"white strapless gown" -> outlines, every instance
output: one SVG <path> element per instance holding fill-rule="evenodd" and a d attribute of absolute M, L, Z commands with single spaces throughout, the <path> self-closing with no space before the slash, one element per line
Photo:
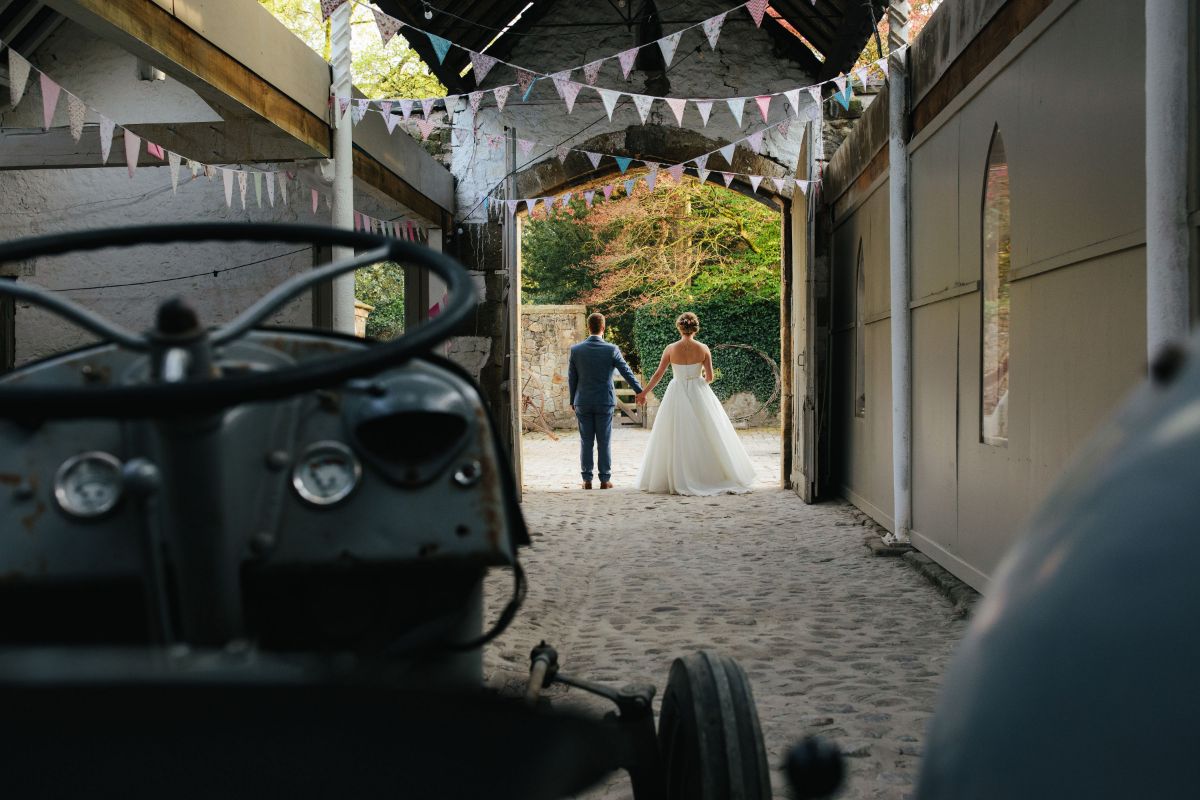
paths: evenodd
<path fill-rule="evenodd" d="M 673 379 L 669 384 L 657 413 L 637 481 L 637 487 L 643 491 L 687 495 L 711 495 L 748 492 L 755 478 L 753 466 L 727 414 L 703 376 L 701 364 L 673 365 Z"/>

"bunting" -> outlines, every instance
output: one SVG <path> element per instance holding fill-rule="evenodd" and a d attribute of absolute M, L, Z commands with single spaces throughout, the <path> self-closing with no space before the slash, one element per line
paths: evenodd
<path fill-rule="evenodd" d="M 681 128 L 683 124 L 683 117 L 686 105 L 686 99 L 678 98 L 667 98 L 666 102 L 674 114 L 678 124 Z"/>
<path fill-rule="evenodd" d="M 350 1 L 348 0 L 321 0 L 322 19 L 328 20 L 333 13 L 340 7 Z"/>
<path fill-rule="evenodd" d="M 502 113 L 507 100 L 510 89 L 510 86 L 501 86 L 493 90 L 493 94 L 496 102 L 498 111 Z"/>
<path fill-rule="evenodd" d="M 605 89 L 598 89 L 600 94 L 609 120 L 611 122 L 616 103 L 622 94 L 616 91 Z"/>
<path fill-rule="evenodd" d="M 81 138 L 86 117 L 87 109 L 86 105 L 76 96 L 68 92 L 67 99 L 70 130 L 73 139 L 77 144 Z"/>
<path fill-rule="evenodd" d="M 736 97 L 727 99 L 727 105 L 739 128 L 742 126 L 742 120 L 746 97 Z"/>
<path fill-rule="evenodd" d="M 383 45 L 386 46 L 390 41 L 399 31 L 401 27 L 401 22 L 377 9 L 372 7 L 372 12 L 382 40 Z"/>
<path fill-rule="evenodd" d="M 758 107 L 763 121 L 765 123 L 769 121 L 769 113 L 772 96 L 770 95 L 760 95 L 755 98 Z"/>
<path fill-rule="evenodd" d="M 452 43 L 446 39 L 427 31 L 426 34 L 433 48 L 439 64 L 443 64 L 446 55 Z"/>
<path fill-rule="evenodd" d="M 664 60 L 665 66 L 669 67 L 671 64 L 682 35 L 682 30 L 669 36 L 658 39 L 658 43 Z"/>
<path fill-rule="evenodd" d="M 712 50 L 716 49 L 719 36 L 727 14 L 729 12 L 725 12 L 706 20 L 702 24 L 703 30 Z"/>
<path fill-rule="evenodd" d="M 488 74 L 497 62 L 496 58 L 485 54 L 472 51 L 470 54 L 472 69 L 477 85 L 481 85 Z"/>
<path fill-rule="evenodd" d="M 628 80 L 633 66 L 638 54 L 638 48 L 632 48 L 618 54 L 618 58 L 622 71 L 623 77 Z"/>
<path fill-rule="evenodd" d="M 603 64 L 603 60 L 596 60 L 583 66 L 583 71 L 586 83 L 590 86 L 594 86 L 598 78 L 599 72 Z"/>
<path fill-rule="evenodd" d="M 652 105 L 656 97 L 645 95 L 635 94 L 630 96 L 632 97 L 636 108 L 643 124 L 645 124 Z"/>
<path fill-rule="evenodd" d="M 61 87 L 44 73 L 39 73 L 39 79 L 43 102 L 43 110 L 44 130 L 48 131 L 51 126 L 60 94 Z"/>
<path fill-rule="evenodd" d="M 746 7 L 755 23 L 756 27 L 761 27 L 762 20 L 767 7 L 769 0 L 749 0 Z"/>
<path fill-rule="evenodd" d="M 12 108 L 16 107 L 24 96 L 31 68 L 30 63 L 22 56 L 10 47 L 8 51 L 10 96 Z"/>

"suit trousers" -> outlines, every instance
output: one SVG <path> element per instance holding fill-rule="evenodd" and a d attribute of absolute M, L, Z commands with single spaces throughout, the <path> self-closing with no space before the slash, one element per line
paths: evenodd
<path fill-rule="evenodd" d="M 606 483 L 611 477 L 611 458 L 610 445 L 614 407 L 575 407 L 581 442 L 580 458 L 581 468 L 581 476 L 584 481 L 591 481 L 593 476 L 593 445 L 597 451 L 599 480 Z"/>

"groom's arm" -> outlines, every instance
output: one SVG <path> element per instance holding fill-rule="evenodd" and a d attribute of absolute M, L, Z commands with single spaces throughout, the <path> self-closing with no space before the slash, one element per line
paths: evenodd
<path fill-rule="evenodd" d="M 579 378 L 575 360 L 575 354 L 572 349 L 569 358 L 568 380 L 569 386 L 569 400 L 572 410 L 574 410 L 574 402 L 578 385 Z"/>
<path fill-rule="evenodd" d="M 642 387 L 635 377 L 625 360 L 619 348 L 614 346 L 614 366 L 626 381 L 635 391 L 638 395 L 642 393 Z"/>

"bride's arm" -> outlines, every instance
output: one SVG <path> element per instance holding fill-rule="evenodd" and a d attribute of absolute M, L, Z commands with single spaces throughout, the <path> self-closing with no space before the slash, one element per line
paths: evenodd
<path fill-rule="evenodd" d="M 659 383 L 670 363 L 670 347 L 664 349 L 658 368 L 643 389 L 642 393 L 643 397 L 648 396 Z"/>
<path fill-rule="evenodd" d="M 705 345 L 704 350 L 703 370 L 705 374 L 705 378 L 707 383 L 711 384 L 714 379 L 714 371 L 712 361 L 711 350 Z"/>

